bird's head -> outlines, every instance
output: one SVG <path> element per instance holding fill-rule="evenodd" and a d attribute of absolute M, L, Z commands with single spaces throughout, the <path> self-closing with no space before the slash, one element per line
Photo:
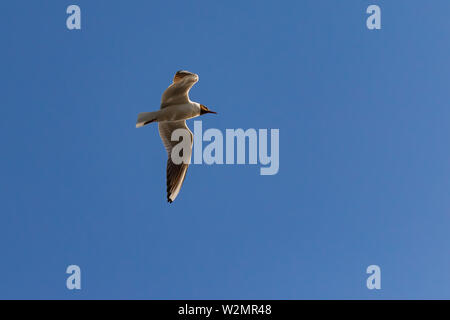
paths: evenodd
<path fill-rule="evenodd" d="M 199 76 L 198 75 L 185 70 L 181 70 L 177 71 L 173 79 L 173 82 L 176 83 L 181 81 L 186 82 L 192 82 L 194 83 L 198 81 L 199 80 Z"/>
<path fill-rule="evenodd" d="M 218 113 L 210 110 L 205 106 L 201 104 L 200 105 L 200 115 L 206 114 L 209 113 L 217 114 Z"/>

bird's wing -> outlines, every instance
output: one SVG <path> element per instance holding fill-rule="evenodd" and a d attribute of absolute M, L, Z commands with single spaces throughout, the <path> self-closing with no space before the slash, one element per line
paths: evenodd
<path fill-rule="evenodd" d="M 172 202 L 177 196 L 180 190 L 186 175 L 187 170 L 189 165 L 192 152 L 193 135 L 187 126 L 185 120 L 175 121 L 159 122 L 158 125 L 160 136 L 168 154 L 167 167 L 167 201 Z M 180 138 L 180 141 L 171 141 L 172 132 L 177 129 L 183 129 L 188 131 L 190 140 L 187 144 L 190 148 L 184 148 L 180 154 L 186 160 L 179 164 L 175 164 L 172 160 L 172 151 L 175 145 L 179 144 L 185 138 Z M 186 150 L 186 154 L 182 153 Z"/>
<path fill-rule="evenodd" d="M 189 92 L 192 87 L 198 80 L 198 75 L 194 74 L 187 71 L 178 71 L 175 75 L 172 83 L 164 92 L 162 96 L 161 103 L 161 109 L 162 109 L 171 105 L 182 104 L 189 103 Z"/>

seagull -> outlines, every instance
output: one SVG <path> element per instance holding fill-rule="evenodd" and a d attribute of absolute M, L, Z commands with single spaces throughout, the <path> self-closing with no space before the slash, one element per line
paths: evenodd
<path fill-rule="evenodd" d="M 147 112 L 139 113 L 136 124 L 136 128 L 142 127 L 153 122 L 158 122 L 159 133 L 165 148 L 168 154 L 167 167 L 167 202 L 172 203 L 178 195 L 186 175 L 189 164 L 192 151 L 193 135 L 187 126 L 185 120 L 209 113 L 217 114 L 210 110 L 205 106 L 189 99 L 189 92 L 192 87 L 199 79 L 199 75 L 183 70 L 179 70 L 174 76 L 172 84 L 165 90 L 162 96 L 160 110 L 152 112 Z M 172 132 L 177 129 L 183 129 L 189 131 L 190 139 L 189 155 L 183 155 L 184 158 L 189 160 L 176 165 L 171 159 L 172 149 L 180 142 L 171 140 Z"/>

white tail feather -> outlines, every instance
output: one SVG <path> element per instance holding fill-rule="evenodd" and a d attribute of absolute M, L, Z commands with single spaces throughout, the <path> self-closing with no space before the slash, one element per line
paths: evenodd
<path fill-rule="evenodd" d="M 136 124 L 136 128 L 142 127 L 143 126 L 151 122 L 157 121 L 157 116 L 159 111 L 154 111 L 156 112 L 147 112 L 139 113 L 138 116 Z"/>

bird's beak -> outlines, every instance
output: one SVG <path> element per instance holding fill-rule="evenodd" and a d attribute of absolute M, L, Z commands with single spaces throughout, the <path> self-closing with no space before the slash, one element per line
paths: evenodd
<path fill-rule="evenodd" d="M 210 110 L 209 110 L 205 113 L 211 113 L 216 114 L 218 113 Z"/>

